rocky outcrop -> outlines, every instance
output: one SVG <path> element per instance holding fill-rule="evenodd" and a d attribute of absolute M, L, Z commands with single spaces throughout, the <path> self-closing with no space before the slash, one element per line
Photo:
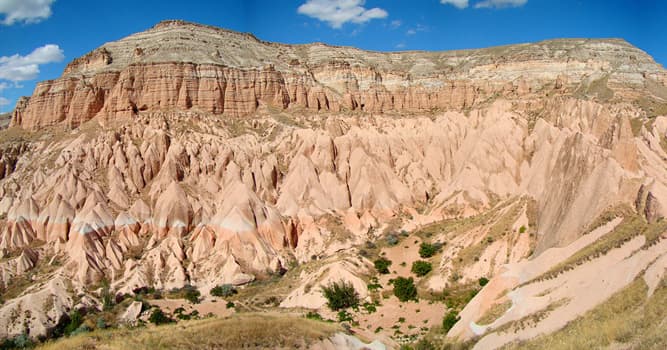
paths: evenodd
<path fill-rule="evenodd" d="M 180 21 L 169 21 L 157 25 L 151 29 L 105 45 L 70 63 L 60 79 L 39 83 L 31 98 L 18 104 L 11 123 L 31 130 L 58 123 L 74 127 L 96 116 L 105 120 L 128 117 L 147 110 L 194 109 L 210 113 L 235 117 L 252 115 L 262 106 L 280 109 L 304 109 L 313 111 L 420 112 L 448 109 L 468 109 L 500 96 L 511 98 L 569 92 L 596 95 L 598 86 L 617 94 L 634 95 L 663 73 L 659 66 L 646 54 L 621 40 L 558 40 L 529 45 L 520 45 L 470 51 L 435 53 L 408 52 L 400 53 L 372 53 L 349 48 L 321 45 L 281 45 L 263 42 L 247 35 Z"/>

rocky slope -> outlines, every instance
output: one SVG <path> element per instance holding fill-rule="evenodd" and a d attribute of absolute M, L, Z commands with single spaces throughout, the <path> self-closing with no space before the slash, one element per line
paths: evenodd
<path fill-rule="evenodd" d="M 513 289 L 539 275 L 530 265 L 545 259 L 545 271 L 564 260 L 542 258 L 583 240 L 602 216 L 633 217 L 654 228 L 667 213 L 667 76 L 664 70 L 642 51 L 621 40 L 569 39 L 468 51 L 379 53 L 320 44 L 286 45 L 263 42 L 252 36 L 180 21 L 170 21 L 104 46 L 70 63 L 60 79 L 39 83 L 32 96 L 18 102 L 9 130 L 0 131 L 0 246 L 3 250 L 1 281 L 6 302 L 0 309 L 0 337 L 28 332 L 32 336 L 46 335 L 72 307 L 100 308 L 99 283 L 108 280 L 114 293 L 129 293 L 149 287 L 164 291 L 192 284 L 206 294 L 216 284 L 240 285 L 307 265 L 279 302 L 284 307 L 324 308 L 325 301 L 315 286 L 340 278 L 351 281 L 363 297 L 372 297 L 364 288 L 374 271 L 364 248 L 390 233 L 430 231 L 423 239 L 448 243 L 434 259 L 436 268 L 419 283 L 420 291 L 439 292 L 495 275 L 505 288 L 484 288 L 478 298 L 491 294 L 485 307 L 470 306 L 450 334 L 461 339 L 483 334 L 473 323 L 505 289 Z M 632 276 L 656 261 L 652 270 L 662 277 L 666 265 L 663 232 L 657 232 L 657 242 L 633 265 Z M 413 259 L 409 253 L 387 249 L 382 253 L 402 259 Z M 586 307 L 563 310 L 569 320 Z M 512 317 L 522 317 L 536 310 L 527 306 Z M 580 301 L 589 308 L 605 299 Z M 618 260 L 593 265 L 602 268 L 617 265 Z M 521 278 L 505 281 L 508 269 Z M 614 283 L 616 290 L 632 281 Z M 563 327 L 556 321 L 546 331 Z M 506 342 L 528 337 L 508 337 Z"/>

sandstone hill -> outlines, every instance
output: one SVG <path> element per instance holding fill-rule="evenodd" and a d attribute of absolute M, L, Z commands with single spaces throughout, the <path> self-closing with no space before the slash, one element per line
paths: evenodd
<path fill-rule="evenodd" d="M 175 312 L 180 291 L 198 289 L 203 295 L 198 312 L 226 313 L 225 303 L 208 292 L 215 286 L 234 285 L 239 293 L 227 296 L 237 311 L 314 310 L 332 319 L 320 287 L 343 279 L 353 285 L 367 307 L 352 312 L 351 330 L 367 341 L 378 339 L 389 347 L 422 339 L 439 343 L 456 341 L 482 348 L 513 346 L 562 334 L 582 320 L 629 292 L 642 297 L 626 311 L 642 316 L 642 308 L 659 304 L 666 293 L 667 233 L 667 72 L 647 54 L 621 39 L 565 39 L 466 51 L 381 53 L 322 44 L 288 45 L 264 42 L 251 35 L 180 21 L 165 21 L 148 30 L 102 46 L 69 64 L 59 79 L 39 83 L 32 96 L 19 100 L 8 129 L 0 131 L 0 278 L 4 303 L 0 308 L 0 337 L 48 337 L 70 318 L 73 310 L 106 317 L 129 305 L 125 295 L 152 299 L 151 303 Z M 664 303 L 660 314 L 644 328 L 633 337 L 590 340 L 599 345 L 667 344 Z M 391 280 L 412 275 L 410 264 L 419 259 L 431 264 L 433 270 L 415 278 L 420 300 L 402 304 L 392 293 Z M 393 262 L 386 274 L 379 274 L 373 265 L 381 256 Z M 442 330 L 442 318 L 450 313 L 456 323 Z M 422 244 L 438 247 L 426 258 L 419 249 Z"/>

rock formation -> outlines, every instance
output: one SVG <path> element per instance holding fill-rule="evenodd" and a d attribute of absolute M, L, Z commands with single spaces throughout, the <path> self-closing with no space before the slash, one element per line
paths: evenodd
<path fill-rule="evenodd" d="M 427 282 L 432 291 L 446 287 L 456 271 L 464 282 L 498 274 L 506 263 L 516 264 L 578 241 L 600 215 L 612 208 L 628 206 L 652 223 L 667 215 L 667 117 L 655 113 L 667 104 L 667 74 L 650 56 L 622 40 L 567 39 L 468 51 L 379 53 L 320 44 L 286 45 L 263 42 L 250 35 L 179 21 L 167 21 L 148 30 L 105 45 L 70 63 L 59 79 L 39 83 L 31 97 L 20 101 L 12 115 L 10 130 L 0 132 L 0 246 L 5 254 L 1 279 L 5 286 L 39 265 L 71 280 L 74 288 L 82 291 L 104 279 L 119 293 L 130 293 L 138 288 L 172 289 L 190 284 L 206 289 L 219 284 L 242 285 L 303 263 L 335 256 L 394 230 L 411 230 L 444 220 L 482 217 L 479 226 L 439 233 L 448 244 L 436 274 Z M 54 280 L 37 291 L 28 289 L 0 308 L 0 318 L 24 309 L 24 298 L 55 298 L 54 314 L 73 306 L 64 287 Z M 345 259 L 325 266 L 302 279 L 314 286 L 331 280 L 331 271 L 343 271 L 346 279 L 363 289 L 364 266 L 352 266 Z M 324 301 L 301 285 L 281 302 L 284 307 L 321 307 Z M 38 326 L 25 320 L 0 330 L 0 337 L 20 333 L 28 327 L 31 336 L 45 335 L 56 316 Z M 479 246 L 488 241 L 475 262 L 457 263 L 466 246 Z M 531 236 L 517 234 L 529 226 Z"/>

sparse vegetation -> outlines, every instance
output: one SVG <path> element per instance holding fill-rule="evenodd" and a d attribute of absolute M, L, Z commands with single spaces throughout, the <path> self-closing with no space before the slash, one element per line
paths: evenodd
<path fill-rule="evenodd" d="M 496 304 L 487 310 L 476 322 L 482 325 L 486 325 L 491 323 L 501 316 L 512 306 L 512 302 L 508 300 L 502 303 Z"/>
<path fill-rule="evenodd" d="M 41 348 L 45 350 L 76 349 L 102 349 L 115 350 L 134 349 L 138 350 L 161 349 L 181 349 L 185 350 L 204 349 L 277 348 L 306 348 L 311 344 L 327 338 L 342 330 L 339 325 L 287 314 L 245 314 L 223 319 L 216 318 L 188 321 L 148 328 L 131 328 L 100 330 L 47 343 Z"/>
<path fill-rule="evenodd" d="M 625 219 L 611 232 L 603 236 L 599 239 L 582 249 L 535 280 L 549 279 L 553 278 L 564 272 L 572 269 L 591 259 L 604 255 L 611 250 L 619 247 L 633 238 L 641 234 L 647 230 L 647 225 L 643 219 L 637 216 L 623 218 Z"/>
<path fill-rule="evenodd" d="M 359 296 L 352 284 L 342 280 L 338 282 L 334 282 L 327 286 L 322 286 L 322 292 L 327 301 L 327 305 L 331 310 L 336 311 L 352 307 L 358 307 L 359 303 Z"/>
<path fill-rule="evenodd" d="M 641 277 L 592 310 L 568 324 L 562 329 L 551 334 L 541 336 L 526 342 L 510 344 L 503 349 L 582 349 L 607 348 L 615 344 L 622 344 L 622 348 L 645 349 L 663 349 L 667 347 L 667 334 L 664 330 L 665 320 L 667 320 L 667 280 L 663 279 L 659 287 L 651 297 L 647 299 L 647 287 Z"/>
<path fill-rule="evenodd" d="M 444 301 L 447 307 L 453 310 L 460 311 L 479 291 L 475 285 L 468 284 L 466 285 L 462 285 L 444 290 L 441 297 Z"/>

